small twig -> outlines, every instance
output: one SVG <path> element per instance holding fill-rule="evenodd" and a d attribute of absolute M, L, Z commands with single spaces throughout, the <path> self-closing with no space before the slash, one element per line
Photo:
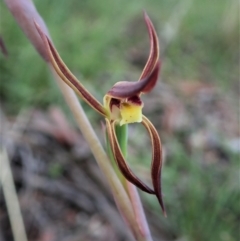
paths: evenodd
<path fill-rule="evenodd" d="M 0 164 L 1 168 L 0 177 L 0 182 L 2 186 L 5 199 L 9 216 L 10 221 L 14 238 L 15 241 L 27 241 L 27 238 L 23 220 L 17 195 L 16 191 L 9 161 L 7 153 L 5 149 L 3 148 L 0 152 Z"/>

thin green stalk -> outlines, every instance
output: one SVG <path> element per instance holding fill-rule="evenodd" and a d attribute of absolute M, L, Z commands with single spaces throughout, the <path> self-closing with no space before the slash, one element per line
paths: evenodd
<path fill-rule="evenodd" d="M 113 168 L 116 174 L 123 186 L 124 186 L 124 177 L 120 171 L 114 157 L 111 147 L 107 132 L 108 131 L 104 131 L 106 132 L 105 139 L 106 137 L 106 147 L 108 156 L 111 162 Z M 125 186 L 124 188 L 126 189 Z"/>
<path fill-rule="evenodd" d="M 116 125 L 115 129 L 119 144 L 122 152 L 125 158 L 127 158 L 127 154 L 128 138 L 128 125 L 126 124 L 121 126 L 117 125 Z"/>
<path fill-rule="evenodd" d="M 145 241 L 152 241 L 152 239 L 148 224 L 146 219 L 141 200 L 140 198 L 136 187 L 125 179 L 124 178 L 123 183 L 123 184 L 129 196 L 135 216 L 138 226 L 143 237 Z M 121 126 L 117 125 L 115 128 L 116 133 L 120 147 L 125 158 L 127 158 L 128 135 L 128 125 L 125 125 Z"/>

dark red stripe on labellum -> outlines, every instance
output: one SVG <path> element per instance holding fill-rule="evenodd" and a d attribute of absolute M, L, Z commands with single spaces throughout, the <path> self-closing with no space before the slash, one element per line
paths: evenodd
<path fill-rule="evenodd" d="M 140 96 L 134 96 L 129 98 L 128 97 L 127 102 L 134 104 L 134 105 L 143 106 L 143 103 L 139 97 Z"/>
<path fill-rule="evenodd" d="M 115 106 L 119 108 L 120 110 L 120 102 L 121 104 L 120 100 L 112 98 L 111 98 L 110 102 L 109 106 L 110 104 L 110 110 L 112 111 L 113 106 Z"/>

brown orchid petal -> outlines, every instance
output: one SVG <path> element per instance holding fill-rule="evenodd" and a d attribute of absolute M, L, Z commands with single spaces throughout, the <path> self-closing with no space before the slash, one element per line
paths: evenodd
<path fill-rule="evenodd" d="M 106 110 L 101 103 L 96 100 L 84 87 L 71 72 L 64 63 L 59 55 L 57 51 L 49 39 L 43 32 L 36 22 L 35 25 L 44 43 L 46 49 L 49 56 L 50 61 L 53 66 L 55 70 L 64 82 L 77 92 L 76 93 L 94 109 L 104 116 L 106 116 Z"/>
<path fill-rule="evenodd" d="M 137 177 L 135 175 L 131 170 L 127 164 L 121 150 L 116 136 L 115 129 L 115 122 L 111 123 L 110 122 L 107 118 L 106 120 L 106 123 L 108 136 L 110 143 L 111 148 L 117 164 L 121 172 L 126 179 L 133 184 L 139 188 L 143 191 L 144 191 L 151 194 L 155 194 L 155 192 L 149 187 L 145 184 Z"/>
<path fill-rule="evenodd" d="M 149 35 L 150 43 L 150 51 L 149 56 L 147 62 L 139 79 L 141 81 L 149 75 L 153 70 L 158 61 L 159 57 L 159 46 L 158 37 L 152 22 L 151 21 L 148 15 L 147 15 L 145 11 L 144 14 L 145 21 L 147 25 Z"/>
<path fill-rule="evenodd" d="M 155 69 L 152 71 L 153 75 L 151 81 L 150 80 L 148 84 L 141 92 L 145 94 L 145 93 L 149 93 L 155 86 L 157 82 L 160 71 L 161 66 L 161 62 L 159 60 L 156 64 Z M 144 80 L 139 81 L 141 82 Z M 156 69 L 156 73 L 155 71 Z"/>
<path fill-rule="evenodd" d="M 143 115 L 143 120 L 142 122 L 145 127 L 149 133 L 150 137 L 151 137 L 152 147 L 152 158 L 151 173 L 154 190 L 162 209 L 165 216 L 166 216 L 166 213 L 162 197 L 161 182 L 161 178 L 162 158 L 162 151 L 161 142 L 158 134 L 155 128 L 149 120 L 144 116 Z"/>
<path fill-rule="evenodd" d="M 111 96 L 113 98 L 118 99 L 129 98 L 133 96 L 139 95 L 142 92 L 147 92 L 152 89 L 155 85 L 158 78 L 159 69 L 160 67 L 159 63 L 157 63 L 154 69 L 150 74 L 149 76 L 148 76 L 144 79 L 140 81 L 130 82 L 124 81 L 116 83 L 108 92 L 107 95 Z"/>

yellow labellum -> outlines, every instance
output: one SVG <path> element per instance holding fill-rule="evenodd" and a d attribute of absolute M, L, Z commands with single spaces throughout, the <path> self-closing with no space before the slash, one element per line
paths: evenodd
<path fill-rule="evenodd" d="M 122 125 L 130 123 L 139 122 L 139 123 L 142 122 L 142 110 L 143 106 L 141 105 L 133 105 L 129 103 L 122 103 L 121 106 L 120 110 L 121 118 L 120 125 Z"/>

